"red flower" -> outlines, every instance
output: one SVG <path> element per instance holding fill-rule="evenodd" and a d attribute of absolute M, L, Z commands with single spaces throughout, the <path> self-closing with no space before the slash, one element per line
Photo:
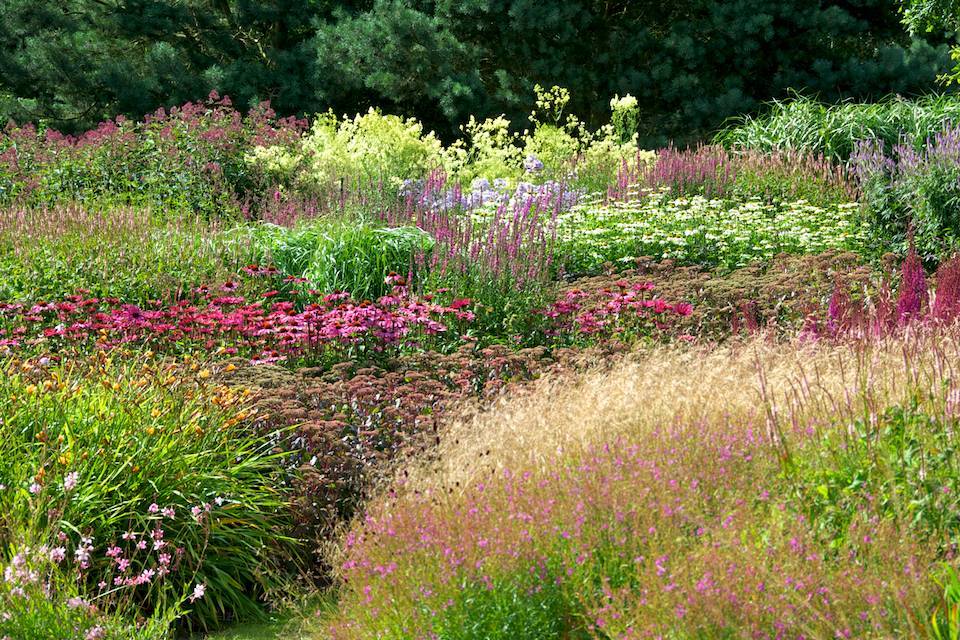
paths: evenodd
<path fill-rule="evenodd" d="M 454 301 L 450 303 L 449 308 L 455 310 L 461 309 L 470 305 L 472 301 L 470 299 L 462 298 Z"/>

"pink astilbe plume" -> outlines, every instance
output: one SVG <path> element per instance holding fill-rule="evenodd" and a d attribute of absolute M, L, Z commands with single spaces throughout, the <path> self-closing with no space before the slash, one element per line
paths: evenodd
<path fill-rule="evenodd" d="M 922 264 L 912 244 L 910 249 L 901 267 L 902 279 L 897 304 L 897 316 L 900 324 L 904 325 L 920 315 L 928 303 L 928 293 L 926 279 Z"/>
<path fill-rule="evenodd" d="M 939 321 L 949 322 L 955 320 L 960 312 L 960 254 L 956 254 L 947 261 L 941 264 L 936 273 L 936 288 L 932 308 L 932 316 Z"/>
<path fill-rule="evenodd" d="M 829 302 L 827 327 L 831 334 L 835 335 L 839 333 L 849 331 L 852 319 L 852 302 L 846 286 L 841 277 L 837 276 L 835 279 L 834 289 Z"/>
<path fill-rule="evenodd" d="M 874 308 L 874 316 L 871 323 L 872 331 L 874 337 L 882 337 L 887 335 L 895 328 L 897 321 L 897 313 L 893 303 L 893 294 L 891 289 L 889 276 L 885 276 L 882 281 Z"/>

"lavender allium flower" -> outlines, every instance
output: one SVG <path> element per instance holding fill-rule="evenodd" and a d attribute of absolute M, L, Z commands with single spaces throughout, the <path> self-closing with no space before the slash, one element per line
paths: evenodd
<path fill-rule="evenodd" d="M 535 154 L 530 154 L 524 159 L 523 166 L 525 171 L 531 173 L 536 173 L 541 171 L 545 168 L 543 163 Z"/>

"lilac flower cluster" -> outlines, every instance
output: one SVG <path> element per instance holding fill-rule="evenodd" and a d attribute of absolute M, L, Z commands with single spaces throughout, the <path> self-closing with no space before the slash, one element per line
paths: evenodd
<path fill-rule="evenodd" d="M 918 147 L 904 139 L 888 151 L 881 140 L 869 139 L 858 142 L 850 159 L 851 172 L 856 178 L 865 197 L 876 238 L 886 246 L 892 245 L 902 251 L 912 240 L 925 260 L 957 247 L 960 236 L 960 126 L 948 125 Z"/>
<path fill-rule="evenodd" d="M 434 211 L 446 211 L 460 209 L 471 211 L 487 205 L 497 206 L 514 203 L 532 197 L 548 197 L 559 201 L 561 210 L 569 210 L 585 195 L 583 189 L 573 189 L 562 183 L 551 180 L 538 184 L 526 181 L 519 182 L 513 189 L 506 178 L 497 178 L 492 181 L 484 177 L 475 178 L 471 183 L 469 190 L 464 190 L 459 184 L 447 185 L 446 177 L 442 174 L 436 173 L 424 180 L 405 179 L 399 190 L 399 195 L 416 206 L 422 206 Z"/>

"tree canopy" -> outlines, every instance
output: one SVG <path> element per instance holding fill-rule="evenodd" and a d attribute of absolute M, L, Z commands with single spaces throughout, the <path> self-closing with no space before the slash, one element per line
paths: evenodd
<path fill-rule="evenodd" d="M 280 114 L 310 114 L 331 108 L 339 112 L 360 111 L 371 105 L 418 118 L 447 136 L 472 113 L 480 117 L 504 113 L 522 127 L 535 84 L 567 86 L 573 94 L 572 109 L 590 122 L 606 117 L 610 96 L 630 92 L 641 101 L 641 134 L 647 143 L 696 140 L 728 117 L 756 109 L 764 101 L 797 90 L 828 100 L 877 97 L 890 93 L 916 93 L 934 89 L 936 76 L 949 68 L 949 51 L 943 34 L 904 30 L 896 0 L 685 0 L 383 0 L 65 0 L 55 3 L 9 0 L 0 5 L 0 119 L 43 121 L 64 130 L 78 130 L 117 113 L 136 118 L 154 109 L 200 98 L 215 89 L 242 107 L 267 99 Z M 910 10 L 912 20 L 934 20 L 948 12 Z M 915 5 L 937 4 L 927 0 L 916 0 Z"/>

